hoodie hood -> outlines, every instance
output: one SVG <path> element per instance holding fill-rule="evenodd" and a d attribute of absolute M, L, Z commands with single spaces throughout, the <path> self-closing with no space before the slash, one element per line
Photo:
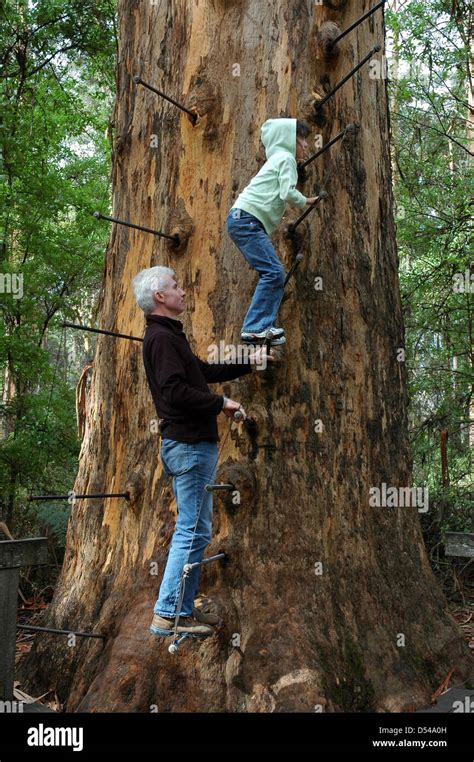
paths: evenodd
<path fill-rule="evenodd" d="M 279 151 L 285 151 L 290 153 L 294 159 L 296 156 L 296 130 L 297 118 L 276 118 L 265 121 L 261 128 L 261 139 L 265 148 L 267 160 Z"/>

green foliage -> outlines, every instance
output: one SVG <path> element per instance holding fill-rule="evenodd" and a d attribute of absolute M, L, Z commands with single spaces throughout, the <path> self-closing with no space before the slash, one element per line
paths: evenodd
<path fill-rule="evenodd" d="M 0 409 L 0 515 L 18 535 L 40 526 L 49 526 L 52 535 L 61 545 L 68 513 L 58 503 L 40 507 L 26 500 L 31 492 L 67 494 L 73 487 L 79 449 L 76 433 L 75 388 L 79 373 L 91 354 L 91 336 L 72 335 L 58 327 L 62 319 L 87 322 L 91 318 L 99 287 L 108 227 L 97 223 L 91 213 L 96 209 L 109 210 L 110 145 L 107 137 L 115 87 L 116 38 L 115 29 L 115 3 L 110 0 L 89 1 L 47 0 L 32 2 L 6 0 L 0 10 L 1 79 L 0 168 L 0 315 L 0 376 L 4 400 Z M 5 274 L 22 280 L 21 294 L 8 292 Z"/>
<path fill-rule="evenodd" d="M 36 519 L 38 523 L 44 527 L 49 537 L 51 537 L 58 547 L 63 547 L 65 541 L 67 526 L 70 514 L 70 506 L 65 504 L 56 501 L 40 503 L 36 511 Z"/>
<path fill-rule="evenodd" d="M 468 195 L 472 174 L 472 155 L 468 129 L 469 35 L 472 13 L 465 2 L 417 1 L 408 0 L 396 13 L 387 13 L 392 51 L 391 73 L 390 91 L 394 140 L 395 187 L 401 286 L 405 318 L 411 401 L 410 418 L 415 461 L 414 483 L 430 486 L 430 504 L 443 508 L 433 513 L 444 529 L 472 529 L 472 447 L 469 442 L 470 412 L 473 404 L 473 316 L 474 270 L 470 248 L 472 229 Z M 442 480 L 440 437 L 442 431 L 448 432 L 447 453 L 450 486 Z M 432 527 L 432 516 L 423 520 Z"/>

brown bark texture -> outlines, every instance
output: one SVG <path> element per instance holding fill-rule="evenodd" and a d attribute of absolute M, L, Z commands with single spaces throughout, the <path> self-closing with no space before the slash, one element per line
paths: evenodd
<path fill-rule="evenodd" d="M 168 641 L 153 638 L 148 631 L 177 511 L 170 483 L 160 464 L 156 419 L 137 341 L 98 336 L 75 492 L 130 492 L 130 499 L 78 500 L 72 508 L 63 568 L 48 615 L 48 626 L 104 633 L 104 640 L 78 638 L 74 648 L 55 635 L 39 637 L 23 669 L 24 680 L 42 691 L 54 686 L 67 711 L 188 712 L 398 711 L 423 706 L 452 667 L 461 680 L 469 675 L 469 654 L 431 570 L 422 539 L 417 507 L 370 507 L 371 487 L 411 485 L 411 456 L 407 431 L 407 391 L 392 191 L 386 81 L 367 63 L 319 111 L 314 105 L 378 43 L 383 47 L 372 59 L 382 61 L 384 37 L 383 15 L 380 9 L 329 53 L 327 43 L 335 28 L 344 29 L 374 4 L 368 0 L 353 2 L 194 0 L 120 0 L 118 73 L 113 166 L 113 215 L 181 237 L 179 249 L 164 239 L 114 224 L 105 258 L 98 327 L 143 336 L 144 322 L 130 284 L 137 271 L 156 264 L 171 266 L 188 294 L 183 322 L 194 351 L 206 360 L 208 346 L 221 340 L 234 345 L 257 279 L 223 229 L 229 207 L 265 160 L 259 128 L 268 117 L 290 116 L 305 120 L 325 144 L 350 122 L 357 129 L 311 164 L 298 188 L 309 197 L 324 189 L 329 195 L 298 227 L 296 241 L 288 237 L 288 226 L 301 212 L 289 207 L 272 241 L 287 270 L 299 250 L 304 255 L 279 312 L 288 339 L 278 366 L 214 389 L 242 402 L 257 424 L 253 432 L 220 416 L 221 450 L 216 482 L 233 482 L 241 492 L 241 505 L 234 505 L 227 492 L 214 499 L 214 537 L 205 555 L 226 551 L 228 563 L 204 566 L 200 582 L 226 623 L 216 636 L 183 645 L 175 656 L 168 653 Z M 178 108 L 132 81 L 135 74 L 198 113 L 196 124 Z"/>

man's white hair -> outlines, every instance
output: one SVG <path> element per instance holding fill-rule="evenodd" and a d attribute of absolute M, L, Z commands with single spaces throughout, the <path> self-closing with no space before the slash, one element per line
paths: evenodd
<path fill-rule="evenodd" d="M 155 309 L 156 305 L 154 297 L 155 292 L 164 290 L 166 287 L 166 276 L 174 277 L 175 273 L 173 269 L 163 266 L 156 266 L 143 270 L 136 275 L 132 282 L 136 300 L 139 306 L 147 316 Z"/>

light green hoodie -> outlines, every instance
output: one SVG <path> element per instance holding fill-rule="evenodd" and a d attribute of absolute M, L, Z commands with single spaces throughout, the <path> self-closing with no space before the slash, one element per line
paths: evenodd
<path fill-rule="evenodd" d="M 258 218 L 264 226 L 267 234 L 272 233 L 280 223 L 287 203 L 302 208 L 306 205 L 307 198 L 294 188 L 298 179 L 296 157 L 296 128 L 297 120 L 292 118 L 276 118 L 265 121 L 261 128 L 261 139 L 266 151 L 267 160 L 256 175 L 239 195 L 232 207 L 244 210 Z"/>

